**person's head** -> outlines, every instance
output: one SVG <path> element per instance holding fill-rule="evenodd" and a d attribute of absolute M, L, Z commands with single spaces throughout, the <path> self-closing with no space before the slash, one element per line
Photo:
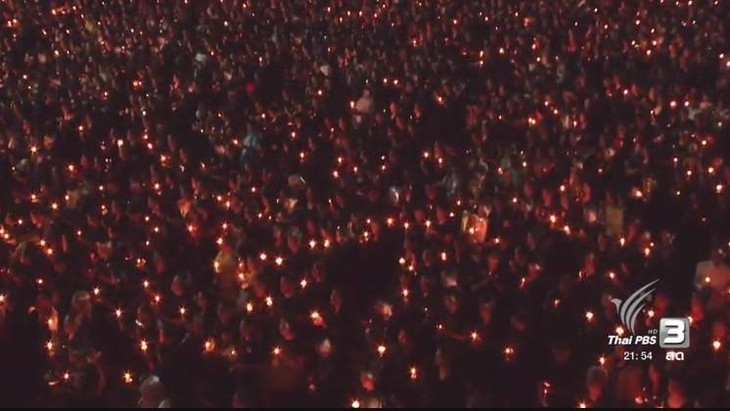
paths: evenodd
<path fill-rule="evenodd" d="M 287 318 L 281 318 L 278 325 L 278 329 L 280 334 L 284 339 L 289 340 L 293 339 L 295 337 L 295 333 L 291 323 Z"/>
<path fill-rule="evenodd" d="M 592 400 L 596 400 L 602 397 L 608 378 L 607 373 L 602 367 L 593 366 L 588 370 L 586 382 L 587 390 L 589 395 Z"/>
<path fill-rule="evenodd" d="M 365 371 L 360 374 L 360 382 L 363 389 L 367 392 L 371 392 L 375 390 L 376 386 L 376 380 L 375 375 L 369 371 Z"/>
<path fill-rule="evenodd" d="M 155 375 L 152 375 L 144 380 L 140 387 L 140 393 L 139 408 L 158 408 L 160 403 L 165 399 L 164 389 L 160 378 Z"/>
<path fill-rule="evenodd" d="M 174 295 L 178 297 L 182 296 L 184 292 L 184 283 L 182 277 L 178 275 L 176 275 L 173 279 L 171 285 L 171 290 Z"/>
<path fill-rule="evenodd" d="M 247 391 L 243 389 L 238 389 L 234 394 L 232 401 L 232 408 L 237 409 L 251 408 L 252 404 L 251 397 Z"/>
<path fill-rule="evenodd" d="M 338 289 L 333 289 L 331 293 L 330 294 L 330 304 L 334 307 L 339 307 L 342 305 L 343 299 L 341 293 Z"/>
<path fill-rule="evenodd" d="M 479 314 L 481 321 L 485 324 L 490 324 L 492 320 L 493 316 L 494 306 L 494 302 L 490 300 L 483 300 L 479 305 Z"/>
<path fill-rule="evenodd" d="M 565 341 L 560 340 L 554 343 L 552 347 L 552 353 L 553 359 L 556 364 L 563 365 L 567 363 L 570 359 L 572 351 L 570 345 Z"/>
<path fill-rule="evenodd" d="M 682 381 L 678 378 L 670 377 L 667 388 L 669 397 L 673 398 L 682 399 L 686 399 L 686 392 L 685 387 Z"/>

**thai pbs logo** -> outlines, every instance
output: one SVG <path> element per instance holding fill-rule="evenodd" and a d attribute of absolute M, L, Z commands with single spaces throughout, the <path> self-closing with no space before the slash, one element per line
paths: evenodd
<path fill-rule="evenodd" d="M 660 280 L 656 279 L 640 288 L 623 301 L 617 298 L 611 300 L 616 307 L 621 321 L 630 334 L 625 336 L 623 332 L 608 336 L 608 344 L 614 346 L 618 345 L 625 346 L 637 345 L 648 346 L 659 344 L 660 348 L 671 349 L 683 349 L 689 347 L 689 320 L 685 318 L 660 318 L 659 329 L 649 329 L 645 335 L 636 335 L 635 330 L 636 320 L 643 309 L 647 300 L 655 290 L 655 284 Z"/>

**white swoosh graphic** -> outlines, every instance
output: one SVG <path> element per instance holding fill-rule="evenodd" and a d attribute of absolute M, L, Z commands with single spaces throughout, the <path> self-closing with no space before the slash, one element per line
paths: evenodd
<path fill-rule="evenodd" d="M 644 302 L 645 298 L 655 290 L 655 289 L 651 287 L 659 281 L 658 279 L 649 283 L 637 290 L 621 304 L 620 315 L 622 322 L 628 327 L 632 334 L 634 333 L 635 320 L 645 303 Z"/>

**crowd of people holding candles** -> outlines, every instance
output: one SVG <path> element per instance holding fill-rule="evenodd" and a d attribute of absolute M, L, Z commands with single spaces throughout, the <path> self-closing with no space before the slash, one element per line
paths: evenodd
<path fill-rule="evenodd" d="M 5 0 L 0 3 L 0 403 L 5 406 L 276 407 L 704 407 L 730 404 L 728 333 L 730 286 L 729 138 L 730 72 L 728 1 L 716 0 L 209 0 Z M 692 328 L 685 361 L 671 363 L 657 346 L 642 360 L 623 354 L 633 347 L 609 346 L 607 335 L 629 335 L 612 301 L 657 278 L 657 290 L 637 320 L 637 334 L 654 329 L 663 317 L 688 317 Z"/>

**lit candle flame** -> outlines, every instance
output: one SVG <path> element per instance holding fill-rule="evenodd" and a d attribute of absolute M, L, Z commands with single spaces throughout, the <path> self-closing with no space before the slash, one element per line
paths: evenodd
<path fill-rule="evenodd" d="M 416 367 L 415 366 L 411 366 L 409 372 L 411 381 L 412 380 L 416 380 L 418 377 L 418 371 Z"/>
<path fill-rule="evenodd" d="M 616 327 L 615 331 L 618 336 L 623 336 L 625 332 L 624 328 L 621 326 L 617 326 L 619 327 Z"/>
<path fill-rule="evenodd" d="M 148 349 L 148 344 L 146 340 L 142 340 L 140 343 L 140 349 L 144 352 L 146 352 Z"/>
<path fill-rule="evenodd" d="M 115 311 L 115 315 L 117 319 L 121 318 L 122 314 L 122 310 L 119 308 L 118 307 Z"/>
<path fill-rule="evenodd" d="M 714 342 L 713 340 L 712 346 L 714 351 L 718 351 L 722 348 L 722 344 L 721 341 L 717 340 L 715 340 Z"/>
<path fill-rule="evenodd" d="M 271 296 L 267 296 L 265 300 L 266 304 L 268 307 L 272 307 L 273 304 L 273 300 Z"/>
<path fill-rule="evenodd" d="M 585 314 L 586 319 L 588 322 L 592 322 L 594 315 L 592 311 L 587 311 Z"/>
<path fill-rule="evenodd" d="M 131 372 L 127 371 L 123 373 L 123 379 L 125 383 L 130 384 L 133 382 L 133 377 Z"/>
<path fill-rule="evenodd" d="M 360 408 L 360 402 L 357 400 L 353 400 L 351 404 L 351 408 Z"/>
<path fill-rule="evenodd" d="M 204 344 L 204 348 L 205 352 L 210 353 L 214 351 L 215 349 L 215 340 L 212 338 L 210 338 L 206 340 Z"/>
<path fill-rule="evenodd" d="M 275 346 L 272 351 L 275 356 L 279 356 L 281 353 L 281 348 L 277 346 Z"/>
<path fill-rule="evenodd" d="M 377 350 L 378 354 L 382 357 L 385 353 L 386 352 L 386 348 L 385 346 L 381 344 L 382 345 L 378 345 Z"/>

